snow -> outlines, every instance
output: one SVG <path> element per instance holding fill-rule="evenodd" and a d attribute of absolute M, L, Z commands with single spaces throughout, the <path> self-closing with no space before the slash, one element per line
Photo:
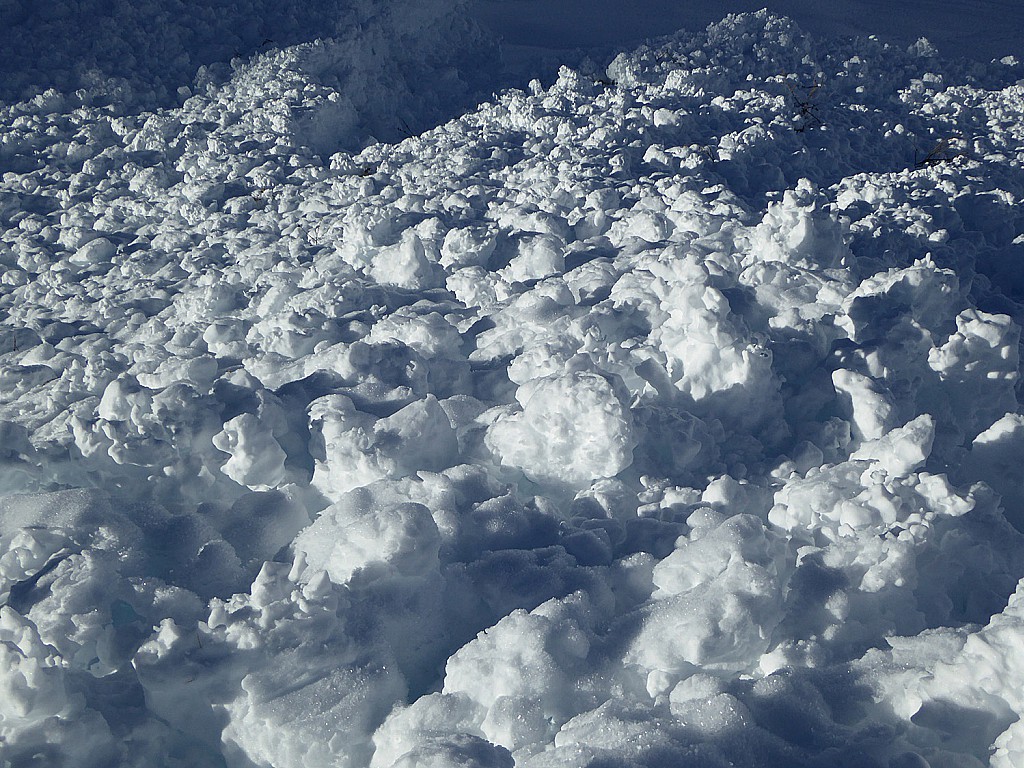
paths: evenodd
<path fill-rule="evenodd" d="M 787 0 L 771 6 L 513 0 L 148 3 L 4 4 L 0 141 L 0 765 L 409 768 L 595 766 L 1016 766 L 1024 763 L 1024 499 L 1020 356 L 1024 301 L 1023 64 L 1015 57 L 1017 2 L 810 4 Z"/>
<path fill-rule="evenodd" d="M 636 439 L 628 402 L 628 393 L 620 380 L 609 380 L 596 372 L 571 370 L 563 374 L 531 379 L 519 385 L 515 396 L 522 411 L 500 415 L 488 428 L 485 440 L 487 446 L 500 464 L 521 469 L 528 478 L 536 483 L 564 484 L 575 490 L 589 487 L 594 480 L 614 477 L 631 465 Z"/>
<path fill-rule="evenodd" d="M 627 4 L 610 0 L 561 0 L 555 4 L 543 0 L 483 0 L 475 14 L 517 51 L 534 56 L 539 48 L 569 49 L 599 47 L 626 47 L 647 38 L 674 33 L 679 28 L 701 29 L 731 13 L 750 13 L 765 8 L 774 14 L 794 18 L 809 32 L 818 35 L 875 36 L 904 48 L 926 38 L 923 50 L 937 49 L 943 53 L 987 61 L 1020 52 L 1017 31 L 1024 20 L 1024 10 L 1016 0 L 973 0 L 968 4 L 947 0 L 902 0 L 898 4 L 881 0 L 845 0 L 827 3 L 811 3 L 806 0 L 718 0 L 712 3 L 684 0 L 669 3 L 662 0 L 631 0 Z"/>

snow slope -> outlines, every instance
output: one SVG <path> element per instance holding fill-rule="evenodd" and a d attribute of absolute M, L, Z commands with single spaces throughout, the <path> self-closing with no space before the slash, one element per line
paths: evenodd
<path fill-rule="evenodd" d="M 1008 55 L 1021 55 L 1020 29 L 1024 29 L 1024 7 L 1015 0 L 972 0 L 968 3 L 951 0 L 833 0 L 829 2 L 809 2 L 805 0 L 718 0 L 709 3 L 696 0 L 630 0 L 624 3 L 619 0 L 480 0 L 473 14 L 511 45 L 536 46 L 566 49 L 638 43 L 645 38 L 671 34 L 684 27 L 695 32 L 731 13 L 755 12 L 765 7 L 772 13 L 793 18 L 809 33 L 832 36 L 877 36 L 884 41 L 905 46 L 925 36 L 946 56 L 964 57 L 985 62 Z"/>
<path fill-rule="evenodd" d="M 362 26 L 208 68 L 168 107 L 174 77 L 147 91 L 148 63 L 122 79 L 0 104 L 0 433 L 0 766 L 475 766 L 1015 766 L 1023 763 L 1024 491 L 1019 472 L 1024 436 L 1018 396 L 1024 269 L 1022 64 L 941 59 L 930 45 L 810 37 L 790 19 L 751 13 L 560 71 L 555 83 L 505 91 L 427 131 L 499 75 L 493 44 L 454 6 L 354 6 Z"/>

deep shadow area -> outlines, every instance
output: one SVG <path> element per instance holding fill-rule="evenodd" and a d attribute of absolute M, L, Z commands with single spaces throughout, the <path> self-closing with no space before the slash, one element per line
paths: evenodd
<path fill-rule="evenodd" d="M 146 109 L 174 105 L 180 97 L 177 89 L 191 87 L 199 67 L 228 63 L 233 58 L 246 58 L 261 51 L 330 36 L 340 29 L 363 20 L 348 0 L 194 0 L 82 0 L 68 3 L 61 0 L 5 0 L 0 6 L 0 101 L 22 101 L 51 88 L 64 92 L 99 86 L 116 89 L 125 101 Z"/>

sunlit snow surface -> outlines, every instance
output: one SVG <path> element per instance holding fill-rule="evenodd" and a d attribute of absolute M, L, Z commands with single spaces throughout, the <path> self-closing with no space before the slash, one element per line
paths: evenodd
<path fill-rule="evenodd" d="M 365 2 L 331 42 L 309 42 L 204 70 L 186 91 L 145 92 L 131 78 L 0 105 L 0 313 L 0 766 L 225 766 L 423 768 L 702 767 L 1012 768 L 1024 762 L 1024 509 L 1024 425 L 1017 394 L 1024 293 L 1024 65 L 944 60 L 923 40 L 908 50 L 870 40 L 819 42 L 785 19 L 752 14 L 559 73 L 557 83 L 504 92 L 452 121 L 396 144 L 373 143 L 442 119 L 478 91 L 498 52 L 454 7 L 407 5 L 384 13 Z M 145 111 L 166 97 L 183 105 Z"/>

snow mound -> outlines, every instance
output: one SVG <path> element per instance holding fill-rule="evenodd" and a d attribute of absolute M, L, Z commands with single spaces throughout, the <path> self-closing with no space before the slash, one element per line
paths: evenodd
<path fill-rule="evenodd" d="M 447 110 L 464 98 L 466 86 L 453 67 L 468 54 L 479 55 L 483 39 L 458 0 L 415 2 L 384 0 L 330 0 L 323 2 L 244 0 L 237 2 L 161 0 L 138 2 L 104 2 L 100 0 L 39 6 L 18 0 L 5 4 L 5 23 L 0 42 L 0 61 L 6 74 L 0 96 L 5 101 L 58 98 L 57 94 L 85 93 L 90 101 L 110 105 L 116 114 L 179 105 L 193 94 L 224 86 L 231 109 L 259 112 L 267 99 L 303 100 L 298 121 L 314 141 L 326 141 L 360 121 L 372 122 L 377 130 L 421 130 L 416 118 L 430 120 L 443 116 L 425 111 L 429 105 Z M 256 120 L 280 118 L 280 110 L 270 109 Z M 412 128 L 381 122 L 406 120 Z"/>

